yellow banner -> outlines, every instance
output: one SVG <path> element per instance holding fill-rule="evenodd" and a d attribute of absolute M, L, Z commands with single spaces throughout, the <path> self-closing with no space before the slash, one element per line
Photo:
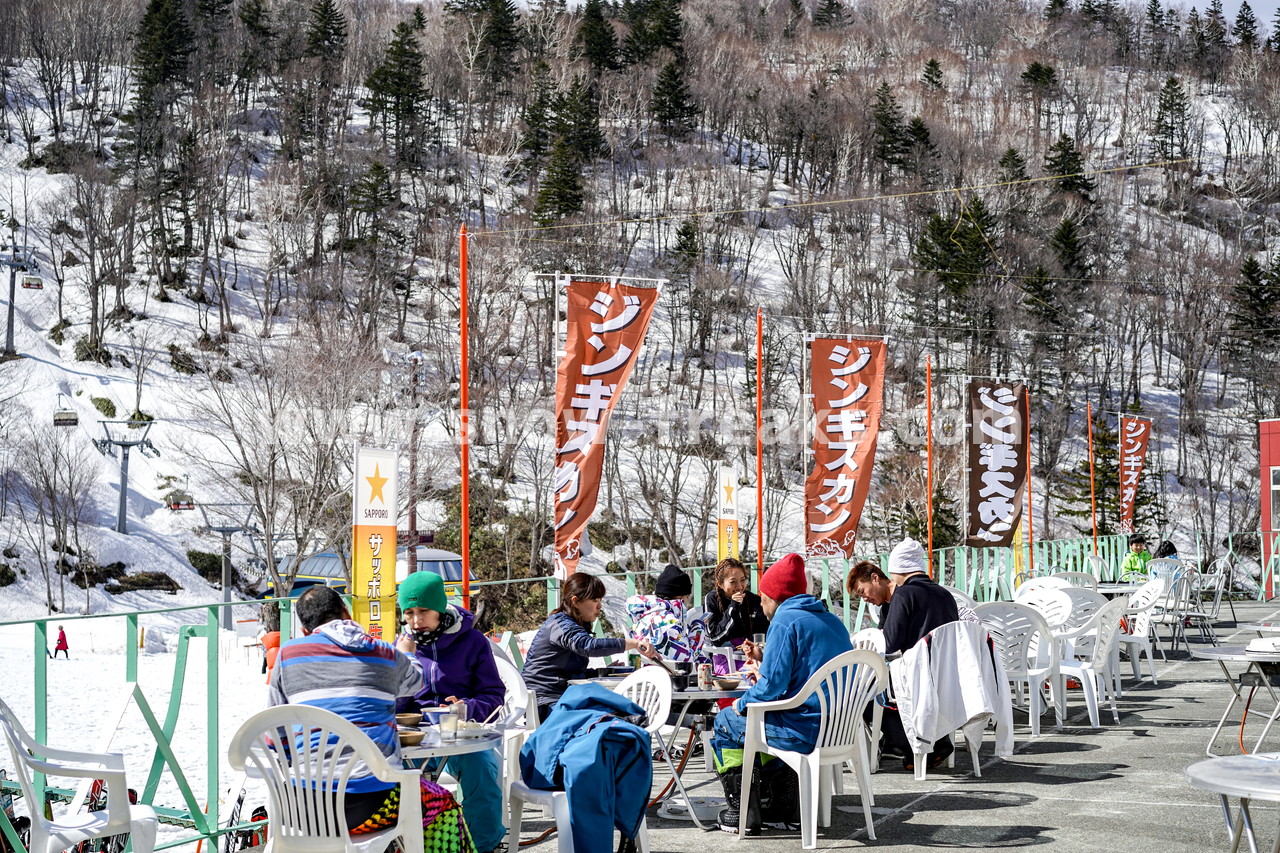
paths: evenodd
<path fill-rule="evenodd" d="M 723 466 L 719 468 L 718 487 L 718 500 L 719 506 L 717 532 L 717 560 L 739 557 L 739 527 L 736 507 L 738 487 L 736 472 L 732 468 Z"/>
<path fill-rule="evenodd" d="M 352 581 L 352 615 L 372 636 L 392 641 L 396 632 L 395 615 L 396 576 L 398 455 L 394 450 L 356 446 L 355 457 Z"/>

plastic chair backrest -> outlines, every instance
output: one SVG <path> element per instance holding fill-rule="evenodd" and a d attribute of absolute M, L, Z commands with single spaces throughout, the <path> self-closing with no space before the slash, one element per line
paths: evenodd
<path fill-rule="evenodd" d="M 979 605 L 975 610 L 1000 654 L 1007 675 L 1025 677 L 1030 666 L 1042 666 L 1051 663 L 1055 657 L 1050 653 L 1053 641 L 1049 626 L 1042 615 L 1033 608 L 1023 604 L 1007 602 L 992 602 Z"/>
<path fill-rule="evenodd" d="M 531 707 L 530 693 L 519 671 L 512 662 L 502 657 L 495 656 L 495 663 L 506 692 L 503 707 L 503 720 L 509 724 L 523 723 L 529 729 L 536 727 L 538 720 L 536 709 Z"/>
<path fill-rule="evenodd" d="M 1061 591 L 1071 601 L 1071 612 L 1060 628 L 1068 630 L 1079 627 L 1089 620 L 1095 613 L 1108 603 L 1108 598 L 1092 590 L 1073 587 Z"/>
<path fill-rule="evenodd" d="M 673 690 L 673 686 L 670 674 L 659 665 L 648 665 L 629 674 L 614 688 L 614 692 L 624 696 L 644 708 L 647 718 L 646 728 L 651 734 L 657 732 L 666 722 L 671 710 Z"/>
<path fill-rule="evenodd" d="M 1018 587 L 1014 594 L 1014 601 L 1020 601 L 1025 597 L 1043 590 L 1063 589 L 1072 586 L 1067 580 L 1057 576 L 1044 576 L 1040 577 L 1033 577 Z"/>
<path fill-rule="evenodd" d="M 963 591 L 947 585 L 942 585 L 943 589 L 950 593 L 958 606 L 965 606 L 971 609 L 975 608 L 977 604 L 976 600 Z"/>
<path fill-rule="evenodd" d="M 816 671 L 797 692 L 796 697 L 803 702 L 813 695 L 818 697 L 820 720 L 815 749 L 846 746 L 854 743 L 860 735 L 864 709 L 870 700 L 889 685 L 888 669 L 882 657 L 874 651 L 855 649 L 836 656 Z"/>
<path fill-rule="evenodd" d="M 1119 598 L 1109 602 L 1095 613 L 1092 620 L 1097 631 L 1092 651 L 1091 659 L 1095 667 L 1100 670 L 1106 666 L 1118 638 L 1120 630 L 1120 620 L 1125 610 L 1125 601 Z"/>
<path fill-rule="evenodd" d="M 228 760 L 234 770 L 245 771 L 265 781 L 268 799 L 268 834 L 275 852 L 318 853 L 322 851 L 351 851 L 353 847 L 345 821 L 346 788 L 353 771 L 363 763 L 378 780 L 417 787 L 418 772 L 392 768 L 372 740 L 358 726 L 337 714 L 312 706 L 291 704 L 268 708 L 248 718 L 234 735 L 228 748 Z M 421 804 L 419 796 L 401 797 L 398 826 L 406 826 L 403 837 L 415 853 L 422 853 Z"/>
<path fill-rule="evenodd" d="M 1086 560 L 1089 568 L 1092 574 L 1099 578 L 1104 577 L 1106 571 L 1108 567 L 1106 561 L 1100 556 L 1091 554 L 1086 556 Z"/>
<path fill-rule="evenodd" d="M 885 649 L 885 641 L 882 629 L 872 627 L 861 630 L 850 636 L 851 644 L 855 650 L 873 651 L 883 656 Z"/>
<path fill-rule="evenodd" d="M 1095 576 L 1087 572 L 1061 571 L 1051 577 L 1060 578 L 1068 581 L 1073 587 L 1096 590 L 1098 582 Z"/>
<path fill-rule="evenodd" d="M 1051 589 L 1039 590 L 1017 598 L 1016 603 L 1023 604 L 1037 611 L 1044 619 L 1047 625 L 1052 629 L 1061 626 L 1070 618 L 1072 603 L 1064 589 Z"/>
<path fill-rule="evenodd" d="M 1185 567 L 1179 560 L 1166 558 L 1154 558 L 1147 562 L 1145 568 L 1148 576 L 1154 578 L 1163 578 L 1168 579 L 1175 578 L 1184 572 Z"/>

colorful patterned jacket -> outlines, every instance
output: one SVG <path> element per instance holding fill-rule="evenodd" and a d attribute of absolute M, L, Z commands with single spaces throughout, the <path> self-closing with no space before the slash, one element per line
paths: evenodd
<path fill-rule="evenodd" d="M 652 595 L 636 595 L 627 599 L 627 612 L 632 621 L 632 636 L 638 640 L 649 641 L 663 659 L 677 661 L 710 662 L 710 655 L 703 649 L 706 632 L 706 626 L 703 617 L 691 618 L 685 601 L 678 599 L 665 599 Z"/>

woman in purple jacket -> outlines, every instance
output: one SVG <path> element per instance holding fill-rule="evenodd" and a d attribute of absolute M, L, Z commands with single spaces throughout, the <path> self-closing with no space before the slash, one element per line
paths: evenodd
<path fill-rule="evenodd" d="M 412 711 L 465 701 L 468 719 L 485 721 L 503 704 L 506 691 L 495 664 L 490 641 L 474 627 L 474 617 L 469 611 L 448 603 L 442 578 L 433 572 L 420 571 L 411 574 L 398 587 L 398 601 L 406 627 L 417 642 L 416 656 L 423 667 L 424 686 L 414 697 L 398 700 L 397 711 Z M 449 757 L 444 770 L 458 780 L 463 802 L 463 814 L 478 852 L 499 850 L 506 833 L 503 820 L 498 755 L 494 750 Z"/>

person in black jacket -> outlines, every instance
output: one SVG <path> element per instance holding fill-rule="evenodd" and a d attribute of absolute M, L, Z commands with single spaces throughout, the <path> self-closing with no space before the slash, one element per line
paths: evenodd
<path fill-rule="evenodd" d="M 961 619 L 954 598 L 927 575 L 924 550 L 916 540 L 907 538 L 891 551 L 888 567 L 893 589 L 887 600 L 881 625 L 885 638 L 886 654 L 900 653 L 912 647 L 937 627 Z M 890 696 L 882 701 L 884 708 L 881 725 L 882 737 L 882 756 L 902 757 L 904 768 L 912 771 L 914 758 L 896 706 Z M 871 604 L 884 604 L 883 575 L 874 565 L 868 564 L 878 578 L 860 579 L 850 576 L 848 588 L 861 596 L 863 590 L 871 594 L 865 596 Z M 943 738 L 935 746 L 928 759 L 929 768 L 935 768 L 945 762 L 954 749 L 950 738 Z M 855 574 L 864 564 L 855 567 Z"/>
<path fill-rule="evenodd" d="M 706 595 L 704 601 L 707 628 L 705 646 L 740 645 L 754 635 L 767 633 L 769 621 L 762 608 L 760 597 L 749 590 L 747 570 L 742 562 L 733 558 L 726 558 L 718 564 L 715 573 L 715 588 Z M 722 674 L 729 671 L 729 662 L 716 659 L 716 672 Z"/>

